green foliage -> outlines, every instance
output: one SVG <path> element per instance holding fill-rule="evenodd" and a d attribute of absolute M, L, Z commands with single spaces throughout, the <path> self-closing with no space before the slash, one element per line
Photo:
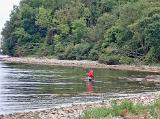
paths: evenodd
<path fill-rule="evenodd" d="M 63 60 L 67 59 L 65 53 L 61 53 L 60 55 L 60 52 L 57 56 L 57 57 L 59 60 Z"/>
<path fill-rule="evenodd" d="M 38 52 L 37 50 L 36 55 L 41 56 L 50 56 L 54 54 L 54 47 L 52 46 L 50 46 L 46 43 L 42 43 L 38 49 Z"/>
<path fill-rule="evenodd" d="M 61 43 L 57 43 L 55 46 L 54 50 L 56 54 L 59 53 L 64 52 L 64 48 L 65 49 L 63 45 Z"/>
<path fill-rule="evenodd" d="M 7 54 L 11 56 L 14 56 L 15 52 L 15 39 L 9 38 L 7 38 L 3 44 L 2 46 L 3 52 L 3 54 Z"/>
<path fill-rule="evenodd" d="M 119 59 L 120 61 L 120 57 L 118 55 L 114 55 L 110 56 L 110 55 L 103 54 L 99 57 L 98 61 L 101 63 L 104 63 L 108 65 L 115 65 L 120 64 Z"/>
<path fill-rule="evenodd" d="M 116 43 L 114 44 L 118 46 L 118 47 L 122 47 L 126 41 L 130 39 L 132 37 L 130 32 L 125 28 L 120 26 L 118 26 L 114 27 L 116 26 L 113 27 L 108 30 L 107 31 L 105 35 L 105 38 L 103 46 L 104 48 L 108 46 L 112 43 Z"/>
<path fill-rule="evenodd" d="M 42 27 L 46 27 L 46 28 L 50 27 L 49 28 L 53 26 L 51 25 L 55 25 L 54 24 L 53 22 L 54 22 L 51 14 L 51 10 L 48 10 L 42 7 L 41 8 L 40 6 L 39 11 L 36 17 L 36 23 Z"/>
<path fill-rule="evenodd" d="M 2 37 L 3 43 L 2 45 L 3 53 L 13 56 L 25 56 L 30 54 L 37 55 L 55 55 L 62 57 L 59 59 L 79 59 L 77 60 L 86 59 L 96 60 L 98 59 L 102 62 L 110 64 L 124 63 L 127 64 L 134 63 L 134 61 L 141 61 L 145 63 L 158 63 L 160 59 L 160 54 L 159 56 L 160 48 L 160 4 L 158 0 L 89 0 L 21 0 L 20 6 L 14 6 L 10 16 L 10 20 L 6 22 L 5 26 L 2 32 Z M 28 50 L 32 45 L 30 44 L 38 44 L 39 48 L 34 46 L 32 50 Z M 110 48 L 114 51 L 109 51 Z M 71 43 L 73 45 L 69 48 Z M 94 48 L 98 45 L 98 48 Z M 122 56 L 118 58 L 117 56 Z"/>
<path fill-rule="evenodd" d="M 95 49 L 91 49 L 91 50 L 88 57 L 90 58 L 88 59 L 94 60 L 98 60 L 99 56 L 99 54 L 97 50 Z"/>
<path fill-rule="evenodd" d="M 76 55 L 75 54 L 77 53 L 74 53 L 74 46 L 75 45 L 71 44 L 67 46 L 63 55 L 63 58 L 65 55 L 65 59 L 73 60 L 76 59 Z"/>
<path fill-rule="evenodd" d="M 128 3 L 124 5 L 124 6 L 120 8 L 120 16 L 119 16 L 121 24 L 124 26 L 130 25 L 131 24 L 135 22 L 133 21 L 135 21 L 141 17 L 141 12 L 143 11 L 139 10 L 142 8 L 139 6 L 139 2 L 138 5 L 136 1 L 135 3 Z"/>
<path fill-rule="evenodd" d="M 72 42 L 76 43 L 80 43 L 82 39 L 83 40 L 84 40 L 88 31 L 85 20 L 82 18 L 78 20 L 75 20 L 72 24 L 72 32 L 75 39 L 76 40 Z"/>
<path fill-rule="evenodd" d="M 155 51 L 156 52 L 154 48 L 152 47 L 149 51 L 145 57 L 145 59 L 144 59 L 146 63 L 151 63 L 158 62 L 155 60 L 157 60 L 155 55 L 156 55 Z"/>
<path fill-rule="evenodd" d="M 150 106 L 149 111 L 151 115 L 154 119 L 159 119 L 160 117 L 160 99 L 156 100 L 154 104 Z"/>
<path fill-rule="evenodd" d="M 146 113 L 148 110 L 149 108 L 150 110 L 150 106 L 147 107 L 141 104 L 135 104 L 131 102 L 126 100 L 127 101 L 123 101 L 119 104 L 115 101 L 113 101 L 110 108 L 96 108 L 90 109 L 84 112 L 84 115 L 79 119 L 101 119 L 99 118 L 111 119 L 111 118 L 120 116 L 121 114 L 125 114 L 125 116 L 130 115 L 137 115 Z"/>
<path fill-rule="evenodd" d="M 132 58 L 125 56 L 121 56 L 119 61 L 121 65 L 122 64 L 130 64 L 134 62 L 133 58 Z"/>
<path fill-rule="evenodd" d="M 85 43 L 81 43 L 83 44 L 79 44 L 75 45 L 74 50 L 74 51 L 76 54 L 76 59 L 79 60 L 84 60 L 88 58 L 89 52 L 91 48 L 89 44 Z"/>
<path fill-rule="evenodd" d="M 15 49 L 15 56 L 21 57 L 24 56 L 29 56 L 34 54 L 35 51 L 36 53 L 37 46 L 31 43 L 26 43 L 28 44 L 17 46 Z"/>
<path fill-rule="evenodd" d="M 91 110 L 87 110 L 84 114 L 84 116 L 80 119 L 99 119 L 101 117 L 102 118 L 103 117 L 107 117 L 111 112 L 111 110 L 108 110 L 104 108 L 98 108 Z"/>
<path fill-rule="evenodd" d="M 65 52 L 64 53 L 60 53 L 58 56 L 58 59 L 64 60 L 62 59 L 77 60 L 83 60 L 88 59 L 89 53 L 91 48 L 89 44 L 84 44 L 83 42 L 82 44 L 78 44 L 74 46 L 73 44 L 68 45 L 65 49 Z"/>
<path fill-rule="evenodd" d="M 14 31 L 16 32 L 13 32 L 14 37 L 17 39 L 17 43 L 20 44 L 25 44 L 29 42 L 30 42 L 30 35 L 22 28 L 18 28 Z"/>
<path fill-rule="evenodd" d="M 69 33 L 70 28 L 69 28 L 68 24 L 61 24 L 57 26 L 59 31 L 60 31 L 62 36 L 68 35 Z"/>

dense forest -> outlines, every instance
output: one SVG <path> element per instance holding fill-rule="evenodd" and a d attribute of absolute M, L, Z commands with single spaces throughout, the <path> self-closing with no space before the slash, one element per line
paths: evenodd
<path fill-rule="evenodd" d="M 60 59 L 65 59 L 74 60 L 72 59 L 81 60 L 88 59 L 93 60 L 97 60 L 100 62 L 110 64 L 119 64 L 142 63 L 158 63 L 160 60 L 160 1 L 158 0 L 21 0 L 20 5 L 14 7 L 10 16 L 10 20 L 6 22 L 5 26 L 2 32 L 3 48 L 3 53 L 12 56 L 18 56 L 16 57 L 25 56 L 55 56 Z"/>

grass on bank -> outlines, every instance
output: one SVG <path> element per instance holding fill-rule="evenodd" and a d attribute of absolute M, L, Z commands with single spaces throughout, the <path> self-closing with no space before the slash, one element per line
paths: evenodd
<path fill-rule="evenodd" d="M 160 119 L 160 99 L 157 99 L 153 104 L 145 105 L 138 103 L 139 104 L 135 104 L 131 102 L 126 100 L 119 104 L 115 101 L 112 102 L 110 108 L 106 108 L 102 107 L 103 108 L 96 108 L 90 109 L 85 111 L 80 119 L 112 119 L 114 117 L 128 117 L 128 119 L 135 119 L 139 118 L 150 119 Z"/>

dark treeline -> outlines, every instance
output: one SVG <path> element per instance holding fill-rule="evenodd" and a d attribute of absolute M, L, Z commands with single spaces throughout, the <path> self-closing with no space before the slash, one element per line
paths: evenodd
<path fill-rule="evenodd" d="M 5 26 L 2 32 L 3 40 L 3 53 L 13 56 L 56 56 L 60 59 L 67 59 L 71 60 L 75 59 L 80 60 L 86 59 L 97 60 L 104 63 L 111 64 L 126 63 L 124 64 L 137 63 L 152 63 L 160 61 L 160 4 L 159 0 L 22 0 L 19 6 L 15 6 L 10 16 L 10 20 L 6 22 Z"/>

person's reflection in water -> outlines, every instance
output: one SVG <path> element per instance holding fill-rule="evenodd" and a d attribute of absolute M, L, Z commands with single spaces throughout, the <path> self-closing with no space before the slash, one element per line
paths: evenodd
<path fill-rule="evenodd" d="M 86 83 L 87 87 L 87 91 L 89 94 L 94 92 L 94 82 L 92 81 L 87 81 Z"/>

